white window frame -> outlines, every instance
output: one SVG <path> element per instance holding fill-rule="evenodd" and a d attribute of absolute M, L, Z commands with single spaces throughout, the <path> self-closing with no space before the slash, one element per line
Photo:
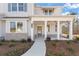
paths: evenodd
<path fill-rule="evenodd" d="M 24 30 L 24 21 L 9 21 L 9 32 L 12 33 L 25 33 Z M 11 27 L 10 29 L 10 24 L 11 22 L 15 22 L 16 27 L 16 31 L 14 32 L 12 32 L 10 31 Z M 17 24 L 18 22 L 22 22 L 23 26 L 23 30 L 20 32 L 18 32 L 17 28 Z"/>
<path fill-rule="evenodd" d="M 23 3 L 23 11 L 19 11 L 19 3 L 17 3 L 17 10 L 15 11 L 12 10 L 12 4 L 14 3 L 8 3 L 8 12 L 18 12 L 16 11 L 21 12 L 27 12 L 27 3 Z"/>

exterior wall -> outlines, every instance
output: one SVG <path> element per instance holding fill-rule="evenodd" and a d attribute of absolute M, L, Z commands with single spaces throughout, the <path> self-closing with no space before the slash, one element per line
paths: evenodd
<path fill-rule="evenodd" d="M 5 30 L 6 26 L 5 25 L 5 21 L 0 21 L 0 37 L 6 36 L 5 35 Z"/>
<path fill-rule="evenodd" d="M 61 15 L 62 9 L 64 7 L 56 7 L 54 11 L 54 15 Z"/>
<path fill-rule="evenodd" d="M 5 38 L 7 40 L 20 40 L 24 39 L 27 40 L 27 33 L 6 33 Z"/>
<path fill-rule="evenodd" d="M 27 31 L 28 37 L 31 37 L 31 20 L 28 20 L 27 23 Z"/>
<path fill-rule="evenodd" d="M 0 3 L 0 14 L 5 16 L 14 17 L 26 17 L 30 15 L 32 15 L 33 9 L 33 4 L 31 3 L 27 3 L 27 11 L 25 12 L 18 12 L 20 11 L 12 12 L 8 12 L 8 3 Z"/>
<path fill-rule="evenodd" d="M 43 9 L 39 8 L 40 7 L 35 7 L 34 10 L 34 15 L 44 15 Z"/>

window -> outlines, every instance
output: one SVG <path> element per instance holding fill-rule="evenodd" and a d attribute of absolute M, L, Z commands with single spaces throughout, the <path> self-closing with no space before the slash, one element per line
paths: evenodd
<path fill-rule="evenodd" d="M 21 22 L 17 22 L 17 31 L 21 32 L 23 29 L 23 23 Z"/>
<path fill-rule="evenodd" d="M 9 13 L 11 11 L 17 11 L 17 3 L 8 3 L 8 9 Z"/>
<path fill-rule="evenodd" d="M 47 15 L 48 15 L 48 10 L 44 10 L 44 14 Z"/>
<path fill-rule="evenodd" d="M 19 8 L 19 11 L 23 11 L 23 3 L 19 3 L 19 7 L 18 5 Z"/>
<path fill-rule="evenodd" d="M 10 22 L 10 32 L 22 32 L 23 30 L 23 22 Z"/>
<path fill-rule="evenodd" d="M 10 22 L 10 32 L 16 32 L 16 23 L 14 22 Z"/>
<path fill-rule="evenodd" d="M 19 11 L 26 11 L 26 3 L 19 3 L 18 6 Z"/>
<path fill-rule="evenodd" d="M 11 9 L 11 3 L 9 3 L 8 6 L 8 10 L 10 13 Z"/>
<path fill-rule="evenodd" d="M 12 11 L 17 11 L 17 3 L 12 3 Z"/>
<path fill-rule="evenodd" d="M 49 15 L 52 15 L 52 10 L 49 10 Z"/>
<path fill-rule="evenodd" d="M 45 15 L 52 15 L 54 11 L 54 7 L 53 9 L 44 9 L 43 11 Z"/>
<path fill-rule="evenodd" d="M 55 30 L 57 33 L 57 24 L 55 24 Z"/>
<path fill-rule="evenodd" d="M 50 32 L 50 25 L 47 25 L 48 29 L 48 32 Z"/>
<path fill-rule="evenodd" d="M 27 9 L 26 10 L 27 4 L 25 3 L 8 3 L 8 10 L 9 12 L 14 11 L 26 11 Z"/>

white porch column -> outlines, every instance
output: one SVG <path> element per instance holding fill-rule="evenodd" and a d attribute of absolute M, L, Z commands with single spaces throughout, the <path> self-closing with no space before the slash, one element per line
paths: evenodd
<path fill-rule="evenodd" d="M 45 40 L 47 37 L 47 21 L 45 21 Z"/>
<path fill-rule="evenodd" d="M 34 41 L 33 32 L 33 21 L 31 19 L 31 37 L 32 41 Z"/>
<path fill-rule="evenodd" d="M 60 37 L 60 21 L 57 21 L 57 38 L 59 41 Z"/>
<path fill-rule="evenodd" d="M 73 40 L 73 23 L 74 22 L 70 21 L 69 28 L 69 39 L 72 40 Z"/>

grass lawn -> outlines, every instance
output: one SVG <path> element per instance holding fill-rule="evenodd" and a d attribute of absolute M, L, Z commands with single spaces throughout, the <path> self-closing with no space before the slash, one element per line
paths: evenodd
<path fill-rule="evenodd" d="M 47 48 L 46 52 L 46 56 L 79 56 L 79 41 L 75 40 L 71 41 L 70 39 L 69 41 L 63 40 L 53 40 L 51 41 L 46 41 L 46 48 Z"/>
<path fill-rule="evenodd" d="M 26 52 L 31 46 L 32 46 L 33 42 L 8 42 L 4 41 L 6 42 L 0 42 L 0 56 L 19 56 Z"/>

